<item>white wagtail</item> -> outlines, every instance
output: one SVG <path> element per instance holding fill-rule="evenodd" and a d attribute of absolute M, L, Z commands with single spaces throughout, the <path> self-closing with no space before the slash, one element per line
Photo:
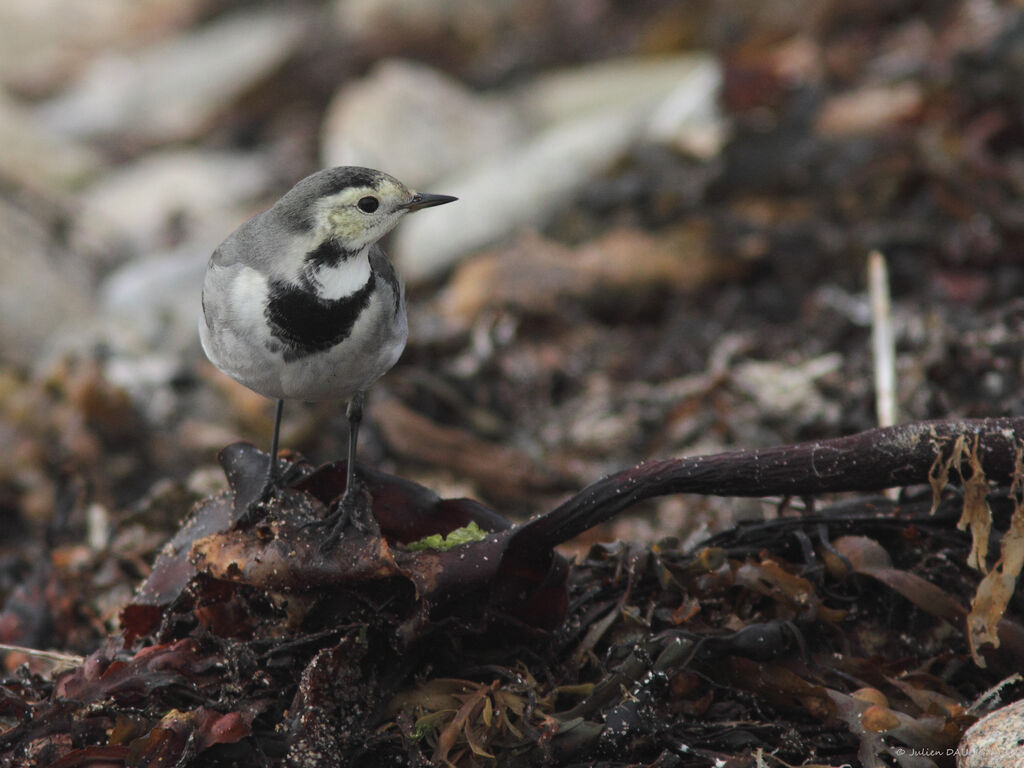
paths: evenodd
<path fill-rule="evenodd" d="M 360 167 L 338 167 L 317 172 L 300 181 L 268 210 L 251 218 L 225 240 L 211 256 L 204 281 L 200 335 L 204 351 L 216 367 L 255 392 L 277 400 L 268 474 L 261 500 L 278 485 L 278 440 L 284 400 L 347 400 L 349 431 L 346 489 L 339 504 L 324 522 L 334 525 L 325 544 L 334 541 L 349 524 L 364 528 L 356 502 L 354 467 L 364 392 L 396 363 L 405 346 L 408 333 L 403 287 L 393 267 L 377 241 L 391 230 L 405 213 L 454 201 L 454 196 L 415 193 L 387 173 Z M 255 515 L 252 505 L 244 516 L 247 522 Z"/>

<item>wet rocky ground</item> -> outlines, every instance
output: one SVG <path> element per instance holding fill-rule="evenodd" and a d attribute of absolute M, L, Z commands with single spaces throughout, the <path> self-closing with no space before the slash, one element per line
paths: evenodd
<path fill-rule="evenodd" d="M 889 263 L 899 421 L 1021 416 L 1024 147 L 1019 87 L 1024 16 L 1014 5 L 965 0 L 936 3 L 621 3 L 307 2 L 277 8 L 256 2 L 80 2 L 61 14 L 9 8 L 0 26 L 0 232 L 0 508 L 8 525 L 0 543 L 0 642 L 87 657 L 69 673 L 15 651 L 6 655 L 0 740 L 7 764 L 315 763 L 318 751 L 352 764 L 559 765 L 952 765 L 955 744 L 979 715 L 1021 695 L 1019 681 L 984 696 L 1020 666 L 1011 642 L 976 666 L 963 618 L 997 557 L 1016 502 L 1005 481 L 992 491 L 993 539 L 981 569 L 971 567 L 972 535 L 956 528 L 965 496 L 950 485 L 935 515 L 923 480 L 895 502 L 862 492 L 816 498 L 667 495 L 648 499 L 558 545 L 565 598 L 516 614 L 491 591 L 424 603 L 399 573 L 372 585 L 263 584 L 187 570 L 174 597 L 122 637 L 122 613 L 187 515 L 230 489 L 216 455 L 239 439 L 267 448 L 272 407 L 204 362 L 195 331 L 201 277 L 210 251 L 236 226 L 319 166 L 353 163 L 381 167 L 421 190 L 458 195 L 461 202 L 407 223 L 386 245 L 409 285 L 411 340 L 401 362 L 371 391 L 360 447 L 364 465 L 448 499 L 469 498 L 513 522 L 553 509 L 599 477 L 652 460 L 827 439 L 876 426 L 866 255 L 877 249 Z M 344 456 L 344 406 L 294 404 L 287 406 L 282 444 L 312 469 Z M 1005 619 L 1018 622 L 1021 605 L 1011 580 Z M 292 541 L 270 522 L 248 535 Z M 391 533 L 388 546 L 401 551 L 413 539 Z"/>

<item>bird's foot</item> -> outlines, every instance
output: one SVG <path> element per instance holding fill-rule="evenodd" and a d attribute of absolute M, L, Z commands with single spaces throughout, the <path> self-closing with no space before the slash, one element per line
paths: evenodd
<path fill-rule="evenodd" d="M 347 529 L 354 529 L 363 535 L 379 533 L 379 529 L 372 514 L 370 494 L 361 483 L 356 482 L 345 490 L 343 495 L 324 518 L 306 523 L 301 528 L 330 526 L 330 531 L 320 543 L 319 547 L 322 552 L 327 550 L 343 537 Z"/>
<path fill-rule="evenodd" d="M 237 519 L 236 527 L 241 528 L 249 527 L 259 521 L 267 511 L 267 503 L 274 499 L 278 499 L 284 489 L 300 475 L 301 471 L 300 464 L 297 462 L 286 465 L 283 472 L 268 472 L 262 487 L 250 497 Z"/>

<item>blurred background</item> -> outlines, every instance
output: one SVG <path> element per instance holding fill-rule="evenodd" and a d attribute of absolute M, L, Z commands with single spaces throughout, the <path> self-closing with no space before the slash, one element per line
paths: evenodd
<path fill-rule="evenodd" d="M 887 255 L 892 279 L 900 419 L 1021 414 L 1022 242 L 1024 238 L 1024 13 L 1018 3 L 987 0 L 709 0 L 685 3 L 671 0 L 342 0 L 276 3 L 205 0 L 0 0 L 0 511 L 8 527 L 5 549 L 45 531 L 99 545 L 141 513 L 165 512 L 169 531 L 195 498 L 224 487 L 215 454 L 233 440 L 269 443 L 272 405 L 216 371 L 202 356 L 196 330 L 202 276 L 210 253 L 224 237 L 310 172 L 340 163 L 379 167 L 422 191 L 457 195 L 461 202 L 407 220 L 385 245 L 409 284 L 411 340 L 401 362 L 371 391 L 360 459 L 453 496 L 471 495 L 514 517 L 540 512 L 600 475 L 649 459 L 843 434 L 875 426 L 865 263 L 872 248 Z M 597 531 L 604 538 L 699 537 L 772 507 L 751 501 L 668 498 Z M 287 407 L 282 443 L 318 464 L 343 457 L 346 434 L 343 404 Z"/>

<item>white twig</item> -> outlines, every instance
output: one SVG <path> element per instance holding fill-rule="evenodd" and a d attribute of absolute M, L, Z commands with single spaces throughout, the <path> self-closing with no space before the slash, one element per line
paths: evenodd
<path fill-rule="evenodd" d="M 44 659 L 56 665 L 56 671 L 62 671 L 66 669 L 71 669 L 79 666 L 84 662 L 84 657 L 74 654 L 42 650 L 19 646 L 0 643 L 0 652 L 19 652 L 37 658 Z"/>
<path fill-rule="evenodd" d="M 893 426 L 897 422 L 895 387 L 895 347 L 887 264 L 883 255 L 877 251 L 869 253 L 868 276 L 870 301 L 872 314 L 872 341 L 876 398 L 876 411 L 879 427 Z"/>
<path fill-rule="evenodd" d="M 877 249 L 868 255 L 868 283 L 872 320 L 872 343 L 876 400 L 876 417 L 880 427 L 893 426 L 897 421 L 895 385 L 895 348 L 887 261 Z M 886 494 L 894 499 L 898 494 L 898 489 L 890 489 Z"/>
<path fill-rule="evenodd" d="M 1021 682 L 1022 678 L 1021 673 L 1015 673 L 1004 679 L 981 694 L 967 709 L 967 713 L 977 713 L 990 701 L 998 702 L 1001 698 L 1004 690 L 1007 686 Z"/>

